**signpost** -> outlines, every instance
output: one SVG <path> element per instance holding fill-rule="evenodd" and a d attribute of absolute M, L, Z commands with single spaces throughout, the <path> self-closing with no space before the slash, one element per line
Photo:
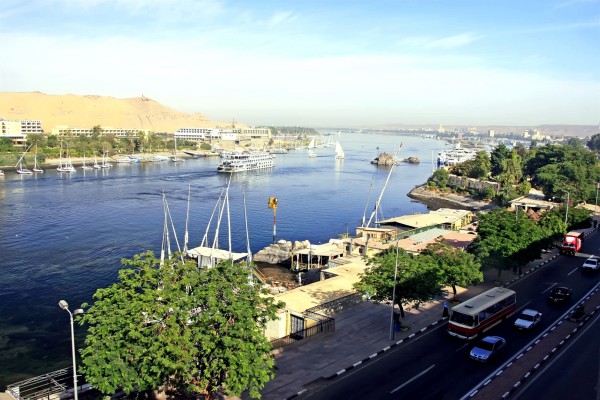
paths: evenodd
<path fill-rule="evenodd" d="M 276 212 L 278 203 L 278 199 L 275 197 L 270 197 L 268 203 L 268 207 L 272 209 L 273 209 L 273 244 L 277 243 L 276 242 Z"/>

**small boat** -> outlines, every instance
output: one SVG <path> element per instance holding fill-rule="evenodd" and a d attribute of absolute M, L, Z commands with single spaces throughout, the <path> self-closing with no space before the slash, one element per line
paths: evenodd
<path fill-rule="evenodd" d="M 37 144 L 36 144 L 34 156 L 34 164 L 33 171 L 37 173 L 42 173 L 45 171 L 39 167 L 37 161 Z"/>
<path fill-rule="evenodd" d="M 167 161 L 170 159 L 168 156 L 160 155 L 156 155 L 152 157 L 151 156 L 150 161 L 154 162 L 158 162 Z"/>
<path fill-rule="evenodd" d="M 172 161 L 175 162 L 183 162 L 186 160 L 182 158 L 177 156 L 177 140 L 175 136 L 174 141 L 174 156 L 172 157 Z"/>
<path fill-rule="evenodd" d="M 93 169 L 101 169 L 101 167 L 97 162 L 97 157 L 98 156 L 94 155 L 94 160 Z"/>
<path fill-rule="evenodd" d="M 335 148 L 335 158 L 338 159 L 343 159 L 345 158 L 345 154 L 343 150 L 339 141 L 336 141 Z"/>
<path fill-rule="evenodd" d="M 3 170 L 0 170 L 0 177 L 6 176 L 5 175 L 5 174 Z"/>
<path fill-rule="evenodd" d="M 23 161 L 24 158 L 27 152 L 31 147 L 31 144 L 21 156 L 18 161 L 16 165 L 16 172 L 19 174 L 31 175 L 33 172 L 25 167 Z"/>
<path fill-rule="evenodd" d="M 107 168 L 111 168 L 112 166 L 112 164 L 108 163 L 108 156 L 106 150 L 103 155 L 103 159 L 102 163 L 101 168 L 105 169 Z"/>
<path fill-rule="evenodd" d="M 93 169 L 93 167 L 86 164 L 86 150 L 84 149 L 83 163 L 82 164 L 81 168 L 84 170 L 89 170 Z"/>
<path fill-rule="evenodd" d="M 66 155 L 66 159 L 64 163 L 63 164 L 62 151 L 62 141 L 61 143 L 61 147 L 59 155 L 59 166 L 57 167 L 57 171 L 60 172 L 69 172 L 67 173 L 75 172 L 75 168 L 73 166 L 69 155 L 68 146 L 67 147 Z"/>
<path fill-rule="evenodd" d="M 309 158 L 316 158 L 317 156 L 316 152 L 315 152 L 311 150 L 309 150 L 308 153 Z"/>

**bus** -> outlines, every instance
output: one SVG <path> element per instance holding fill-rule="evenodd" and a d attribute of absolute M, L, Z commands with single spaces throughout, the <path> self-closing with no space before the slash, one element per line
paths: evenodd
<path fill-rule="evenodd" d="M 507 288 L 497 287 L 486 291 L 468 300 L 457 305 L 450 310 L 448 329 L 448 333 L 452 336 L 468 340 L 476 338 L 479 334 L 484 332 L 490 329 L 514 313 L 516 309 L 516 292 Z"/>

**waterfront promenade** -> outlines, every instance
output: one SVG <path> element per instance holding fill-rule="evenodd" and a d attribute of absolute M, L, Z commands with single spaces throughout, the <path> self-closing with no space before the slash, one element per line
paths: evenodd
<path fill-rule="evenodd" d="M 289 348 L 285 348 L 275 354 L 277 373 L 276 377 L 268 383 L 262 392 L 263 399 L 268 400 L 292 399 L 302 393 L 307 385 L 315 381 L 334 377 L 371 360 L 381 354 L 396 346 L 399 341 L 413 340 L 430 329 L 446 322 L 443 316 L 443 302 L 452 300 L 451 289 L 443 296 L 416 309 L 408 310 L 402 323 L 407 329 L 394 333 L 394 339 L 390 341 L 390 330 L 391 310 L 390 305 L 363 302 L 350 307 L 334 315 L 336 322 L 335 332 L 322 336 L 314 337 Z M 503 271 L 499 278 L 496 271 L 489 271 L 484 274 L 484 283 L 468 288 L 458 288 L 457 299 L 462 301 L 493 287 L 509 283 L 522 278 L 509 271 Z M 557 250 L 543 255 L 542 259 L 532 262 L 523 272 L 527 277 L 527 271 L 535 269 L 557 256 Z"/>

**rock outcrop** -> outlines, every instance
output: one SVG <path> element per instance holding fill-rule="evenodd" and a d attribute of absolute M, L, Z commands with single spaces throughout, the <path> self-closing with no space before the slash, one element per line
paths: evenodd
<path fill-rule="evenodd" d="M 371 161 L 372 164 L 383 165 L 397 165 L 398 163 L 396 159 L 392 154 L 384 152 L 381 152 L 378 157 Z"/>
<path fill-rule="evenodd" d="M 293 242 L 284 240 L 280 240 L 276 243 L 270 245 L 253 255 L 253 261 L 258 262 L 262 262 L 272 264 L 279 264 L 289 262 L 293 251 L 307 248 L 311 245 L 308 240 L 302 241 L 295 241 Z"/>

